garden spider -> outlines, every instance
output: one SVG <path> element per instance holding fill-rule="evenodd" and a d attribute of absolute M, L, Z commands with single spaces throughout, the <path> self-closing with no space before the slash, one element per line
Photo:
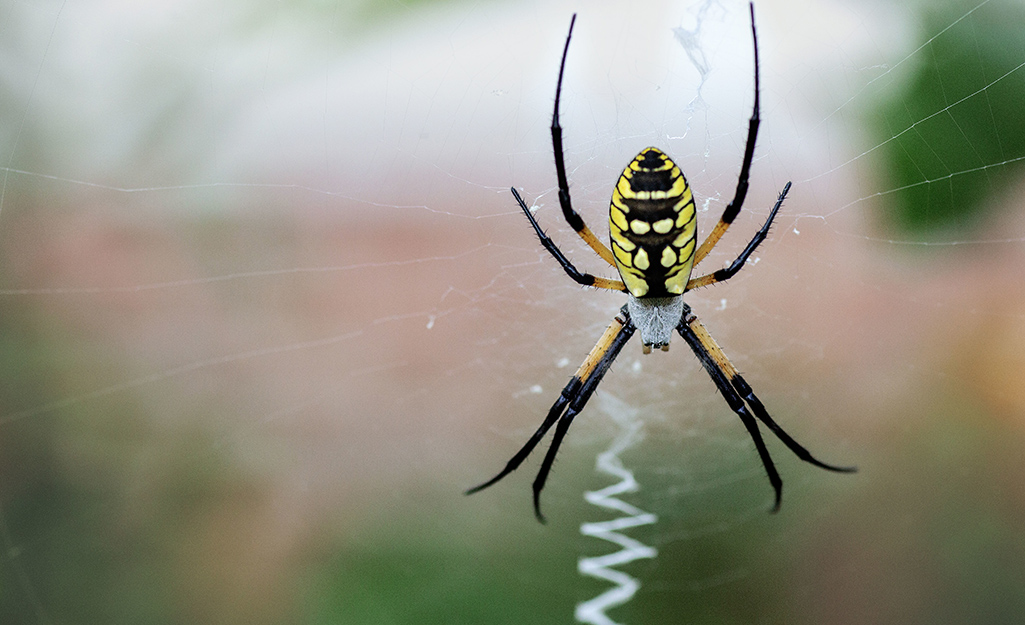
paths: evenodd
<path fill-rule="evenodd" d="M 782 482 L 759 431 L 756 418 L 766 425 L 798 458 L 829 471 L 854 472 L 857 468 L 833 466 L 817 460 L 772 419 L 763 404 L 681 297 L 688 290 L 726 281 L 738 272 L 765 237 L 792 184 L 785 184 L 763 226 L 729 267 L 692 279 L 692 268 L 707 256 L 739 213 L 748 190 L 749 176 L 759 124 L 759 64 L 753 2 L 750 7 L 754 57 L 754 102 L 736 194 L 705 241 L 696 248 L 696 212 L 692 192 L 678 166 L 664 153 L 653 146 L 643 150 L 626 166 L 613 191 L 610 208 L 611 249 L 602 244 L 572 207 L 563 154 L 559 107 L 564 68 L 576 15 L 572 18 L 560 65 L 551 130 L 561 209 L 567 222 L 600 258 L 617 268 L 622 280 L 611 280 L 580 272 L 544 232 L 515 188 L 510 190 L 544 246 L 571 278 L 581 285 L 626 292 L 629 298 L 556 400 L 538 429 L 495 477 L 466 491 L 468 495 L 489 487 L 517 469 L 554 424 L 555 434 L 532 487 L 536 519 L 546 522 L 540 510 L 540 495 L 559 447 L 575 416 L 582 410 L 617 356 L 636 330 L 640 330 L 645 355 L 654 347 L 667 351 L 674 328 L 699 359 L 731 409 L 739 416 L 755 445 L 775 494 L 774 512 L 780 508 Z"/>

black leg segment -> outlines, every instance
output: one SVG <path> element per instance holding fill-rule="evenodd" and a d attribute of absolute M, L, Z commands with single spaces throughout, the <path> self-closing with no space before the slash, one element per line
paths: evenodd
<path fill-rule="evenodd" d="M 683 318 L 677 329 L 679 333 L 692 349 L 732 410 L 737 414 L 752 438 L 775 493 L 774 513 L 779 509 L 781 501 L 782 482 L 760 433 L 755 417 L 761 421 L 800 459 L 823 469 L 848 473 L 857 471 L 856 467 L 842 467 L 824 463 L 816 458 L 788 434 L 774 421 L 749 385 L 737 371 L 697 319 L 686 305 Z"/>
<path fill-rule="evenodd" d="M 535 514 L 538 520 L 544 524 L 545 518 L 540 510 L 540 496 L 559 448 L 575 416 L 581 412 L 600 382 L 636 329 L 631 321 L 625 305 L 617 317 L 552 406 L 542 423 L 526 443 L 508 462 L 501 472 L 486 482 L 465 491 L 467 496 L 489 487 L 517 469 L 551 428 L 556 425 L 552 443 L 545 456 L 533 485 L 533 499 Z"/>

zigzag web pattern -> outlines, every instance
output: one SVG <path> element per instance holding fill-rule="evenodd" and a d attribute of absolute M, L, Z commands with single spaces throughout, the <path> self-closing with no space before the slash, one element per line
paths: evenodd
<path fill-rule="evenodd" d="M 657 550 L 619 532 L 635 527 L 654 524 L 658 520 L 656 515 L 642 510 L 619 499 L 621 494 L 637 492 L 641 489 L 632 472 L 624 467 L 619 455 L 643 439 L 643 435 L 637 409 L 629 406 L 605 392 L 599 396 L 602 409 L 620 428 L 620 432 L 608 449 L 597 456 L 596 471 L 620 478 L 619 482 L 602 489 L 585 493 L 585 500 L 594 505 L 626 515 L 608 521 L 584 523 L 579 529 L 582 535 L 606 540 L 621 547 L 619 551 L 601 556 L 582 558 L 578 561 L 578 570 L 580 574 L 608 581 L 616 585 L 598 596 L 576 606 L 575 617 L 578 622 L 596 625 L 619 625 L 606 615 L 607 610 L 629 602 L 640 587 L 639 580 L 615 568 L 643 558 L 657 558 Z"/>

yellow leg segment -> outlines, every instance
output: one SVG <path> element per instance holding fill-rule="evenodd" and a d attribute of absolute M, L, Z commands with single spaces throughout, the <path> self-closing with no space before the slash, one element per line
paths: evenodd
<path fill-rule="evenodd" d="M 585 241 L 586 244 L 593 250 L 604 260 L 611 266 L 615 267 L 616 265 L 612 251 L 599 239 L 594 234 L 585 224 L 582 229 L 576 233 Z M 626 290 L 622 286 L 617 290 Z M 610 288 L 608 287 L 599 287 L 602 288 Z"/>
<path fill-rule="evenodd" d="M 729 228 L 730 224 L 720 220 L 715 226 L 706 239 L 700 245 L 695 255 L 694 266 L 701 262 L 718 242 Z M 695 287 L 688 285 L 688 290 Z"/>
<path fill-rule="evenodd" d="M 738 375 L 738 371 L 703 325 L 696 316 L 691 315 L 687 322 L 695 336 L 714 361 L 718 369 L 724 373 L 731 382 Z"/>
<path fill-rule="evenodd" d="M 594 282 L 593 287 L 597 288 L 617 291 L 626 292 L 626 287 L 622 281 L 596 277 L 594 277 Z"/>
<path fill-rule="evenodd" d="M 716 277 L 715 273 L 713 273 L 689 280 L 685 290 L 689 291 L 693 289 L 711 285 L 721 281 Z"/>
<path fill-rule="evenodd" d="M 594 370 L 597 365 L 602 359 L 610 347 L 614 339 L 618 336 L 624 325 L 623 320 L 617 315 L 605 331 L 576 372 L 574 376 L 582 382 L 586 382 Z"/>

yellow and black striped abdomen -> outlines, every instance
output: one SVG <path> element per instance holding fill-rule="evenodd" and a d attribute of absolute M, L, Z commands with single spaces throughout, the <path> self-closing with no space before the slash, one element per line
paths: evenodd
<path fill-rule="evenodd" d="M 612 249 L 619 272 L 629 292 L 636 297 L 669 297 L 683 294 L 692 271 L 696 241 L 696 212 L 691 190 L 679 167 L 662 151 L 650 146 L 639 153 L 624 170 L 613 192 L 610 209 L 610 229 Z"/>

